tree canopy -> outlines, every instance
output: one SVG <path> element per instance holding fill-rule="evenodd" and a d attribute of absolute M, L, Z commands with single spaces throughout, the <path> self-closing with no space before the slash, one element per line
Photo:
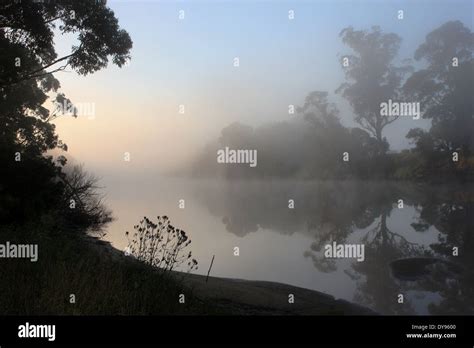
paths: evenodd
<path fill-rule="evenodd" d="M 106 67 L 109 61 L 121 68 L 129 59 L 132 41 L 128 33 L 120 27 L 113 11 L 106 6 L 105 1 L 66 1 L 40 2 L 13 1 L 0 3 L 0 76 L 0 159 L 2 163 L 0 190 L 3 207 L 0 218 L 8 216 L 9 212 L 16 211 L 21 216 L 30 215 L 34 209 L 25 208 L 32 204 L 38 207 L 49 206 L 60 196 L 57 191 L 62 184 L 51 180 L 61 174 L 61 169 L 49 158 L 43 156 L 46 151 L 56 148 L 67 150 L 67 146 L 59 140 L 52 120 L 61 114 L 61 109 L 49 110 L 44 104 L 50 97 L 54 105 L 63 105 L 71 102 L 60 90 L 60 83 L 55 74 L 69 68 L 80 75 L 90 74 Z M 69 53 L 59 57 L 55 45 L 55 34 L 74 34 L 77 43 L 73 44 Z M 35 171 L 35 178 L 31 177 L 31 170 Z"/>
<path fill-rule="evenodd" d="M 352 49 L 353 53 L 345 56 L 347 64 L 343 63 L 346 80 L 336 91 L 348 100 L 354 111 L 354 119 L 362 128 L 366 130 L 382 144 L 384 140 L 382 132 L 385 127 L 396 120 L 398 116 L 387 117 L 380 114 L 380 104 L 391 99 L 402 99 L 401 85 L 405 75 L 411 70 L 411 66 L 405 65 L 397 66 L 394 62 L 399 50 L 401 38 L 393 33 L 383 33 L 380 27 L 374 26 L 371 31 L 355 30 L 351 27 L 343 29 L 340 34 L 343 43 Z"/>

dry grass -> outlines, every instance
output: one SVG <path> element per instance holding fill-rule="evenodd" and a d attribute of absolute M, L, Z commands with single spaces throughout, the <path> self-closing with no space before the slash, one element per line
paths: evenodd
<path fill-rule="evenodd" d="M 97 247 L 93 247 L 81 237 L 61 228 L 50 220 L 50 223 L 41 223 L 35 226 L 0 227 L 0 243 L 7 241 L 14 243 L 38 243 L 38 262 L 32 262 L 26 259 L 0 259 L 0 294 L 0 315 L 113 315 L 216 314 L 213 306 L 196 298 L 188 288 L 178 280 L 168 275 L 156 271 L 151 267 L 126 258 L 120 259 L 111 257 Z M 185 294 L 187 303 L 181 304 L 178 300 L 181 293 Z M 70 294 L 75 294 L 76 303 L 70 303 Z"/>

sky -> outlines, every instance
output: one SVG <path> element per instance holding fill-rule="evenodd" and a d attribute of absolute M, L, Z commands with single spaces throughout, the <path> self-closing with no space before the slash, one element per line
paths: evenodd
<path fill-rule="evenodd" d="M 384 32 L 394 32 L 403 38 L 398 59 L 410 58 L 429 32 L 450 20 L 460 20 L 472 30 L 473 18 L 473 0 L 349 1 L 143 1 L 108 0 L 108 5 L 118 17 L 120 26 L 129 33 L 133 41 L 132 58 L 129 65 L 120 69 L 112 65 L 92 75 L 79 76 L 73 72 L 65 72 L 55 76 L 60 80 L 63 92 L 75 103 L 95 104 L 95 118 L 61 116 L 56 122 L 59 135 L 68 145 L 70 154 L 89 169 L 102 173 L 118 169 L 163 171 L 177 167 L 193 158 L 206 143 L 218 137 L 221 129 L 235 121 L 255 126 L 274 121 L 289 120 L 288 105 L 302 105 L 306 95 L 315 90 L 329 91 L 329 99 L 339 105 L 342 123 L 354 127 L 352 109 L 334 91 L 345 80 L 339 59 L 351 50 L 343 45 L 338 35 L 342 29 L 352 25 L 355 29 L 367 29 L 378 24 Z M 428 125 L 423 119 L 416 122 L 405 117 L 386 128 L 385 133 L 394 151 L 410 146 L 405 136 L 410 128 Z M 56 36 L 58 54 L 68 54 L 75 40 L 73 35 Z M 124 169 L 124 152 L 130 153 L 132 165 Z M 402 21 L 397 18 L 399 9 L 405 11 Z M 290 10 L 294 11 L 294 20 L 287 18 Z M 239 57 L 239 67 L 233 66 L 235 57 Z M 180 105 L 184 105 L 184 114 L 179 113 Z"/>

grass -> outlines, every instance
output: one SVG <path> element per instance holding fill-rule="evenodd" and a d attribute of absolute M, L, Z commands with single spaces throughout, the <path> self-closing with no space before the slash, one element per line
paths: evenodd
<path fill-rule="evenodd" d="M 129 258 L 118 258 L 104 252 L 103 247 L 93 245 L 78 234 L 61 226 L 49 216 L 38 223 L 30 223 L 23 226 L 0 226 L 0 243 L 38 243 L 38 262 L 32 262 L 28 259 L 0 259 L 0 314 L 5 315 L 155 315 L 184 314 L 228 314 L 199 299 L 177 278 L 166 274 L 161 274 L 151 267 Z M 178 303 L 180 293 L 185 295 L 185 304 Z M 70 294 L 75 294 L 75 303 L 70 303 Z"/>

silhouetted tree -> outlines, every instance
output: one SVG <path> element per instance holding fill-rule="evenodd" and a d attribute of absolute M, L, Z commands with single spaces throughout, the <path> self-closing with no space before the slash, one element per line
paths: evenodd
<path fill-rule="evenodd" d="M 2 53 L 0 57 L 0 87 L 3 97 L 0 101 L 0 109 L 2 140 L 24 151 L 28 150 L 40 153 L 58 146 L 58 140 L 53 125 L 49 122 L 54 115 L 43 106 L 49 92 L 57 92 L 60 86 L 59 82 L 52 73 L 62 71 L 68 66 L 81 75 L 86 75 L 106 67 L 110 56 L 114 64 L 121 66 L 128 60 L 132 42 L 128 34 L 118 26 L 118 22 L 111 10 L 105 6 L 105 2 L 90 1 L 19 2 L 13 1 L 0 4 L 0 49 Z M 72 47 L 70 54 L 58 58 L 54 45 L 54 29 L 62 33 L 76 33 L 79 44 Z M 61 94 L 56 94 L 55 102 L 62 104 L 70 102 Z"/>
<path fill-rule="evenodd" d="M 393 62 L 397 55 L 401 41 L 400 37 L 393 33 L 384 34 L 379 27 L 375 25 L 370 31 L 355 30 L 351 27 L 343 29 L 340 34 L 343 42 L 353 50 L 354 54 L 346 55 L 348 66 L 344 70 L 347 82 L 343 83 L 336 91 L 349 101 L 355 114 L 355 121 L 376 138 L 379 143 L 381 153 L 385 153 L 388 148 L 388 144 L 383 136 L 382 132 L 385 127 L 396 120 L 398 116 L 382 116 L 380 110 L 380 104 L 389 100 L 400 100 L 402 96 L 400 87 L 405 75 L 412 68 L 408 65 L 396 66 Z"/>
<path fill-rule="evenodd" d="M 407 137 L 413 140 L 422 156 L 428 159 L 426 165 L 433 171 L 439 172 L 440 167 L 453 169 L 454 164 L 451 158 L 451 152 L 458 151 L 461 157 L 456 169 L 463 170 L 468 164 L 466 163 L 474 148 L 474 102 L 471 94 L 474 89 L 474 34 L 459 21 L 452 21 L 444 24 L 427 35 L 424 43 L 419 46 L 415 53 L 415 60 L 425 61 L 427 65 L 410 76 L 404 86 L 405 94 L 414 96 L 421 104 L 423 117 L 432 121 L 431 129 L 427 131 L 419 128 L 413 129 L 408 133 Z"/>
<path fill-rule="evenodd" d="M 71 104 L 64 94 L 58 92 L 60 84 L 53 74 L 69 67 L 79 74 L 86 75 L 105 68 L 110 58 L 114 64 L 121 66 L 127 61 L 132 44 L 130 37 L 119 25 L 114 13 L 103 2 L 89 1 L 46 1 L 42 2 L 18 1 L 1 2 L 0 7 L 0 148 L 2 167 L 0 174 L 0 198 L 5 204 L 0 216 L 7 220 L 17 217 L 34 216 L 36 212 L 61 202 L 60 194 L 65 186 L 59 165 L 65 165 L 65 157 L 60 158 L 59 164 L 52 161 L 52 157 L 43 157 L 45 151 L 57 148 L 67 150 L 67 146 L 60 141 L 51 122 L 60 112 L 48 110 L 44 105 L 51 93 L 54 106 Z M 72 47 L 69 54 L 59 57 L 54 46 L 54 31 L 64 34 L 71 33 L 76 34 L 78 43 Z"/>

